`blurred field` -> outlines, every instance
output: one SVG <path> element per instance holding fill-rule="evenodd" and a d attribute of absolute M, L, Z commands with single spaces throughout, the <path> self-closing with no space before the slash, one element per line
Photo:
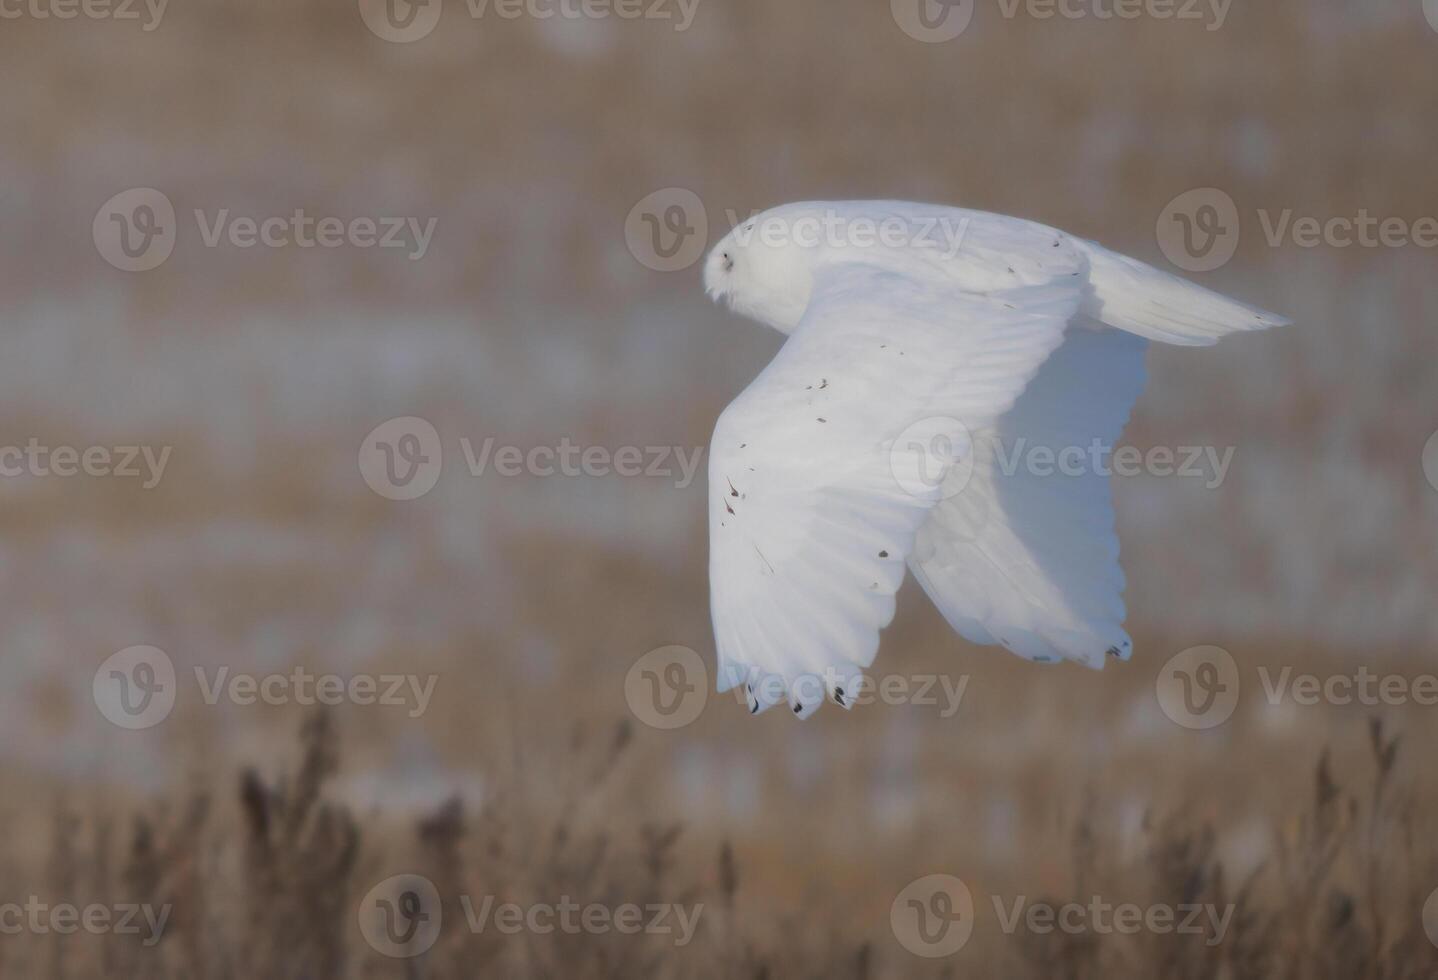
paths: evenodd
<path fill-rule="evenodd" d="M 884 930 L 896 870 L 918 858 L 965 870 L 976 908 L 961 968 L 1014 977 L 1088 976 L 1414 978 L 1432 976 L 1433 948 L 1418 912 L 1438 864 L 1408 778 L 1396 776 L 1404 746 L 1375 721 L 1354 771 L 1337 780 L 1327 751 L 1319 754 L 1275 819 L 1252 829 L 1271 843 L 1272 855 L 1248 870 L 1236 870 L 1217 830 L 1232 814 L 1205 812 L 1204 792 L 1179 791 L 1163 809 L 1144 809 L 1129 826 L 1120 807 L 1090 791 L 1076 809 L 1057 807 L 1026 862 L 977 865 L 962 840 L 939 833 L 922 845 L 857 847 L 868 860 L 844 860 L 813 845 L 779 877 L 783 854 L 754 841 L 739 844 L 655 815 L 624 792 L 637 773 L 630 724 L 568 731 L 568 758 L 550 768 L 543 800 L 524 776 L 509 776 L 476 811 L 456 796 L 431 811 L 398 821 L 380 809 L 355 810 L 333 800 L 339 740 L 326 714 L 306 720 L 298 756 L 269 779 L 251 769 L 229 784 L 200 776 L 172 799 L 123 818 L 89 794 L 53 808 L 46 854 L 3 868 L 6 894 L 76 895 L 84 902 L 138 902 L 163 911 L 160 937 L 141 926 L 126 934 L 22 934 L 6 943 L 0 967 L 17 976 L 271 977 L 504 976 L 884 977 L 956 975 L 953 966 L 914 959 Z M 1131 934 L 1006 931 L 997 908 L 1008 901 L 1139 903 L 1222 910 L 1223 929 Z M 523 906 L 532 902 L 684 907 L 694 928 L 625 935 L 603 930 L 503 934 L 472 910 L 486 897 Z M 389 944 L 371 939 L 354 915 L 396 871 L 433 882 L 435 933 L 413 958 L 395 961 Z M 935 821 L 951 831 L 963 827 L 962 815 Z"/>
<path fill-rule="evenodd" d="M 120 22 L 4 20 L 0 56 L 14 80 L 0 97 L 0 445 L 173 445 L 172 462 L 154 490 L 121 479 L 0 478 L 0 594 L 6 626 L 0 699 L 5 894 L 170 896 L 183 918 L 157 950 L 35 936 L 0 938 L 0 976 L 591 976 L 669 974 L 906 976 L 926 968 L 888 930 L 889 903 L 910 880 L 940 871 L 961 876 L 979 895 L 1240 896 L 1255 922 L 1214 961 L 1160 940 L 1029 949 L 980 925 L 948 974 L 1419 977 L 1435 970 L 1419 914 L 1438 872 L 1424 827 L 1438 807 L 1438 783 L 1422 752 L 1438 734 L 1438 706 L 1271 706 L 1255 675 L 1260 664 L 1326 676 L 1369 669 L 1410 678 L 1438 671 L 1438 491 L 1424 479 L 1420 454 L 1438 424 L 1438 279 L 1431 250 L 1269 247 L 1251 221 L 1233 262 L 1199 281 L 1296 318 L 1298 327 L 1201 350 L 1155 350 L 1128 442 L 1236 448 L 1222 487 L 1148 477 L 1116 481 L 1136 657 L 1097 676 L 1068 665 L 1047 670 L 963 643 L 909 586 L 876 665 L 887 675 L 967 679 L 957 714 L 913 703 L 753 719 L 725 696 L 677 733 L 637 725 L 624 702 L 624 674 L 646 650 L 681 643 L 709 659 L 703 479 L 468 476 L 458 441 L 703 448 L 716 415 L 778 347 L 778 338 L 708 305 L 694 271 L 651 273 L 625 249 L 624 217 L 645 194 L 674 185 L 700 194 L 717 239 L 724 217 L 798 198 L 904 197 L 1024 214 L 1162 265 L 1154 225 L 1169 200 L 1195 186 L 1224 188 L 1246 213 L 1434 215 L 1438 42 L 1418 3 L 1236 2 L 1222 30 L 1171 22 L 1005 20 L 983 2 L 962 39 L 928 46 L 903 36 L 883 2 L 703 0 L 690 31 L 650 22 L 467 19 L 456 5 L 423 42 L 388 45 L 366 31 L 353 3 L 176 3 L 153 33 Z M 90 682 L 104 658 L 135 643 L 161 647 L 178 667 L 438 674 L 428 711 L 349 705 L 331 711 L 337 763 L 292 810 L 300 842 L 259 860 L 254 807 L 235 791 L 247 766 L 269 787 L 300 765 L 291 742 L 306 708 L 206 704 L 189 688 L 164 724 L 122 732 L 96 711 Z M 702 896 L 712 913 L 681 957 L 651 943 L 497 944 L 450 935 L 422 962 L 376 958 L 355 932 L 354 902 L 382 877 L 419 867 L 473 893 Z M 162 188 L 181 213 L 437 216 L 435 241 L 420 262 L 378 251 L 204 248 L 192 221 L 162 268 L 127 275 L 97 255 L 90 223 L 107 197 L 135 186 Z M 1207 733 L 1165 719 L 1153 694 L 1162 663 L 1199 643 L 1224 646 L 1241 665 L 1245 693 L 1233 720 Z M 437 488 L 418 501 L 383 500 L 360 479 L 357 447 L 384 419 L 414 414 L 436 425 L 447 457 Z M 1371 740 L 1374 719 L 1402 744 L 1389 772 Z M 1327 749 L 1336 793 L 1314 775 Z"/>

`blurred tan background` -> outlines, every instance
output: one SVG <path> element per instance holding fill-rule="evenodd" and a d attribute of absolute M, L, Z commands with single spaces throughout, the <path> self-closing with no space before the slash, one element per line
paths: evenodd
<path fill-rule="evenodd" d="M 595 827 L 683 822 L 693 863 L 732 840 L 753 909 L 820 908 L 823 928 L 874 936 L 880 968 L 906 969 L 886 920 L 892 897 L 916 876 L 949 870 L 983 893 L 1070 888 L 1073 823 L 1085 812 L 1133 849 L 1156 809 L 1204 820 L 1235 877 L 1264 866 L 1325 745 L 1340 773 L 1365 786 L 1370 718 L 1403 735 L 1412 813 L 1432 815 L 1437 787 L 1417 748 L 1438 734 L 1434 705 L 1270 705 L 1256 665 L 1329 676 L 1367 669 L 1412 678 L 1438 670 L 1438 490 L 1424 474 L 1423 448 L 1438 426 L 1438 251 L 1268 242 L 1257 214 L 1420 219 L 1438 214 L 1438 34 L 1418 0 L 1236 0 L 1223 19 L 1042 19 L 980 0 L 963 35 L 939 44 L 908 36 L 890 4 L 855 0 L 699 0 L 686 30 L 670 19 L 477 17 L 448 0 L 436 29 L 410 44 L 382 40 L 352 2 L 172 2 L 158 21 L 21 16 L 0 22 L 0 127 L 0 444 L 173 447 L 161 480 L 22 474 L 0 480 L 0 593 L 6 627 L 0 705 L 7 821 L 17 840 L 53 843 L 55 807 L 131 814 L 199 782 L 226 798 L 238 767 L 282 770 L 303 705 L 205 704 L 192 671 L 437 674 L 427 710 L 346 704 L 333 713 L 343 757 L 332 798 L 378 820 L 406 821 L 455 795 L 479 809 L 504 792 L 543 813 L 567 807 L 574 746 L 598 744 L 616 721 L 635 723 L 625 762 L 584 814 Z M 715 242 L 736 215 L 795 199 L 903 197 L 1025 215 L 1173 270 L 1155 232 L 1168 203 L 1191 188 L 1219 188 L 1237 203 L 1244 230 L 1233 261 L 1194 280 L 1295 318 L 1297 326 L 1200 350 L 1155 349 L 1127 443 L 1236 449 L 1223 485 L 1146 476 L 1115 481 L 1135 657 L 1096 676 L 1069 664 L 1045 670 L 956 638 L 910 582 L 875 667 L 886 674 L 967 681 L 957 712 L 914 703 L 753 719 L 729 697 L 713 696 L 694 724 L 666 733 L 631 717 L 624 677 L 647 650 L 679 643 L 713 664 L 707 605 L 704 478 L 469 475 L 460 445 L 704 448 L 715 416 L 777 349 L 780 337 L 711 306 L 694 268 L 656 273 L 634 256 L 624 226 L 636 201 L 667 187 L 699 195 Z M 422 259 L 398 249 L 206 246 L 193 212 L 206 215 L 437 219 Z M 1181 649 L 1220 645 L 1239 662 L 1245 693 L 1231 721 L 1199 733 L 1165 719 L 1154 693 L 1161 666 Z M 179 671 L 177 704 L 162 725 L 126 732 L 97 710 L 91 680 L 108 656 L 139 643 L 163 649 Z M 365 484 L 356 457 L 374 427 L 403 415 L 432 422 L 446 454 L 437 486 L 418 500 L 390 501 Z M 177 211 L 174 251 L 157 269 L 126 273 L 105 260 L 91 231 L 102 205 L 127 188 L 157 188 Z"/>

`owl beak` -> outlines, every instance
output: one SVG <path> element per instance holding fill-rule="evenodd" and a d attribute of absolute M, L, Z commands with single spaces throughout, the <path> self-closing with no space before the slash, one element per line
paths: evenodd
<path fill-rule="evenodd" d="M 732 271 L 734 264 L 732 252 L 726 252 L 726 245 L 722 242 L 710 255 L 705 265 L 704 282 L 706 293 L 712 299 L 717 300 L 724 295 L 729 285 L 728 276 Z"/>

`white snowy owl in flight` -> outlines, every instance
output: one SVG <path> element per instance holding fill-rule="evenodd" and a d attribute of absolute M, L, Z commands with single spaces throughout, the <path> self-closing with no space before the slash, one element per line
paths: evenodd
<path fill-rule="evenodd" d="M 806 718 L 827 698 L 849 707 L 895 610 L 895 596 L 909 568 L 954 629 L 974 643 L 998 644 L 1034 662 L 1075 660 L 1094 668 L 1133 652 L 1125 630 L 1124 585 L 1106 467 L 1006 467 L 1015 444 L 1086 452 L 1093 444 L 1114 447 L 1143 384 L 1147 341 L 1194 346 L 1212 344 L 1225 335 L 1289 322 L 1049 227 L 995 214 L 901 202 L 810 202 L 777 207 L 735 227 L 705 260 L 704 279 L 708 294 L 789 337 L 773 360 L 719 418 L 711 442 L 709 470 L 710 582 L 720 691 L 745 684 L 751 712 L 782 702 Z"/>

